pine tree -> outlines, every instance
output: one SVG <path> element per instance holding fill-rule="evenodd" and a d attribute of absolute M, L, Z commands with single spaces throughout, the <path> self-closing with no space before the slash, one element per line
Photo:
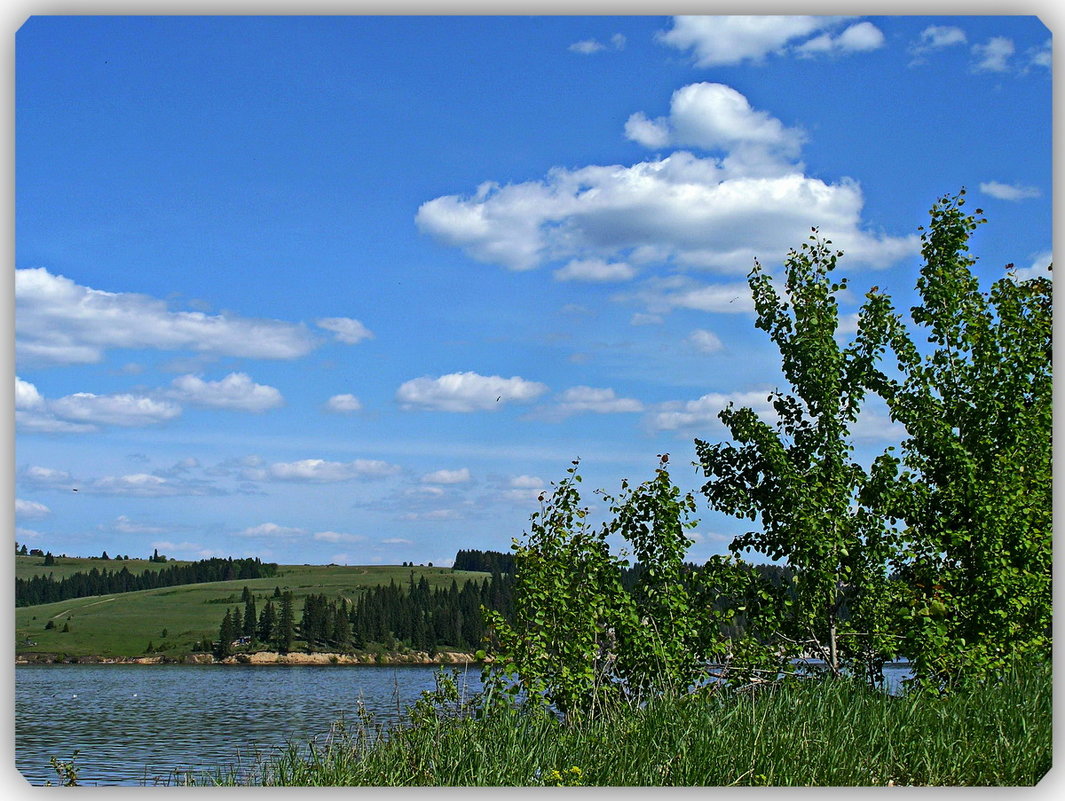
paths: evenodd
<path fill-rule="evenodd" d="M 242 634 L 249 638 L 254 638 L 256 634 L 256 630 L 257 616 L 254 596 L 247 592 L 247 587 L 245 587 L 246 596 L 242 630 Z"/>
<path fill-rule="evenodd" d="M 291 648 L 295 633 L 294 599 L 291 591 L 286 591 L 281 597 L 280 611 L 277 619 L 276 632 L 274 639 L 278 652 L 287 653 Z"/>
<path fill-rule="evenodd" d="M 231 613 L 228 608 L 219 629 L 219 641 L 215 651 L 216 656 L 221 659 L 232 654 L 232 646 L 231 644 L 235 637 L 235 630 Z"/>

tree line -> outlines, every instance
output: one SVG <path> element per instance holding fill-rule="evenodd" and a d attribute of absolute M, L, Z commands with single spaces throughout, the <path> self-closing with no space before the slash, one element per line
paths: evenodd
<path fill-rule="evenodd" d="M 413 570 L 405 585 L 394 582 L 366 589 L 354 598 L 342 596 L 331 598 L 322 593 L 309 595 L 304 598 L 300 620 L 296 620 L 295 601 L 290 591 L 282 592 L 278 587 L 259 609 L 255 596 L 245 586 L 242 596 L 243 607 L 227 609 L 219 627 L 219 639 L 208 649 L 223 658 L 244 645 L 250 650 L 267 647 L 284 653 L 290 651 L 298 639 L 308 651 L 352 652 L 376 649 L 392 651 L 402 647 L 433 653 L 443 647 L 472 651 L 482 646 L 485 629 L 482 609 L 493 609 L 507 617 L 511 615 L 513 579 L 509 575 L 496 572 L 481 581 L 469 580 L 461 586 L 453 579 L 450 586 L 432 589 L 424 576 L 417 579 Z"/>
<path fill-rule="evenodd" d="M 193 563 L 170 566 L 156 570 L 146 570 L 134 575 L 125 565 L 118 571 L 95 568 L 56 579 L 53 574 L 34 576 L 28 579 L 17 578 L 15 587 L 16 607 L 48 603 L 87 596 L 135 591 L 186 584 L 272 577 L 277 574 L 278 564 L 264 563 L 258 558 L 210 558 Z"/>

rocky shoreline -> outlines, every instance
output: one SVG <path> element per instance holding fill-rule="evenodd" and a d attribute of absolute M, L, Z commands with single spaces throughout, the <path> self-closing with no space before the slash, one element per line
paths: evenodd
<path fill-rule="evenodd" d="M 439 652 L 432 656 L 423 651 L 385 653 L 379 654 L 303 653 L 293 652 L 285 654 L 269 651 L 251 653 L 238 653 L 220 660 L 209 653 L 191 653 L 182 657 L 156 656 L 125 657 L 75 656 L 36 653 L 16 654 L 15 665 L 50 664 L 135 664 L 145 665 L 168 664 L 205 665 L 211 664 L 234 665 L 375 665 L 442 665 L 469 666 L 478 662 L 474 654 L 462 652 Z"/>

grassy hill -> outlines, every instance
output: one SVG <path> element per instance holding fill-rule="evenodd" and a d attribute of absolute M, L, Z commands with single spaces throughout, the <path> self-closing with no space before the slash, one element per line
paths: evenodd
<path fill-rule="evenodd" d="M 195 584 L 72 599 L 55 603 L 16 608 L 16 652 L 22 654 L 43 653 L 82 656 L 94 655 L 112 657 L 145 655 L 149 641 L 162 655 L 179 656 L 192 651 L 192 644 L 204 638 L 217 639 L 219 624 L 227 607 L 241 606 L 242 587 L 248 586 L 260 609 L 277 587 L 294 593 L 297 621 L 307 594 L 324 594 L 331 599 L 340 596 L 354 599 L 363 589 L 395 581 L 405 586 L 413 570 L 416 582 L 424 575 L 431 588 L 448 587 L 454 579 L 461 585 L 471 579 L 483 580 L 488 574 L 438 567 L 281 565 L 276 577 Z M 56 577 L 93 568 L 120 570 L 124 564 L 132 572 L 166 566 L 142 560 L 108 561 L 56 557 L 57 564 L 43 569 L 40 557 L 16 557 L 16 575 L 21 578 L 51 571 Z M 55 628 L 45 629 L 50 619 Z"/>

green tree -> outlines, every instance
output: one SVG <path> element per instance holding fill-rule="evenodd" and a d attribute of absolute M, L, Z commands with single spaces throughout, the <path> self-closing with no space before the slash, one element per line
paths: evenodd
<path fill-rule="evenodd" d="M 508 622 L 498 612 L 486 610 L 492 638 L 493 661 L 487 678 L 514 696 L 524 693 L 528 699 L 548 701 L 570 717 L 593 711 L 621 691 L 610 678 L 619 628 L 625 616 L 637 623 L 635 609 L 620 583 L 620 561 L 609 553 L 606 527 L 595 528 L 587 521 L 588 509 L 582 505 L 578 485 L 582 480 L 575 460 L 566 477 L 541 496 L 542 509 L 532 515 L 530 532 L 525 544 L 513 543 L 517 567 L 514 622 Z"/>
<path fill-rule="evenodd" d="M 219 628 L 219 640 L 215 650 L 215 656 L 220 659 L 228 656 L 232 654 L 232 642 L 236 636 L 236 632 L 231 611 L 227 609 Z"/>
<path fill-rule="evenodd" d="M 255 597 L 248 591 L 245 600 L 245 608 L 243 618 L 242 635 L 250 638 L 254 638 L 256 634 L 258 616 L 256 610 Z M 248 587 L 245 587 L 246 592 Z"/>
<path fill-rule="evenodd" d="M 1020 281 L 1011 272 L 981 293 L 968 242 L 982 220 L 964 212 L 964 192 L 940 199 L 931 210 L 929 227 L 922 235 L 923 264 L 917 286 L 921 301 L 909 311 L 931 348 L 922 354 L 897 316 L 892 342 L 901 378 L 885 380 L 883 392 L 894 418 L 907 428 L 900 460 L 885 454 L 879 465 L 888 479 L 901 469 L 894 486 L 885 481 L 881 498 L 885 514 L 903 521 L 905 530 L 897 567 L 910 595 L 904 633 L 917 676 L 936 686 L 970 676 L 980 677 L 1032 652 L 1049 658 L 1051 647 L 1052 479 L 1052 283 L 1047 276 Z"/>
<path fill-rule="evenodd" d="M 275 646 L 279 652 L 286 653 L 290 651 L 295 637 L 295 623 L 294 600 L 292 591 L 286 591 L 281 595 L 280 604 L 280 609 L 276 619 L 275 630 L 273 638 Z"/>
<path fill-rule="evenodd" d="M 737 537 L 729 548 L 735 553 L 753 551 L 774 560 L 784 560 L 794 572 L 794 592 L 767 585 L 756 590 L 764 643 L 784 660 L 811 653 L 821 657 L 834 673 L 849 665 L 876 681 L 895 644 L 889 629 L 889 563 L 893 533 L 862 499 L 870 477 L 852 457 L 851 429 L 861 409 L 888 338 L 890 307 L 886 297 L 870 292 L 859 314 L 857 335 L 845 348 L 837 340 L 839 321 L 837 295 L 846 289 L 846 279 L 832 279 L 840 253 L 815 234 L 797 251 L 790 251 L 785 265 L 784 298 L 758 263 L 749 275 L 759 328 L 767 332 L 781 354 L 781 367 L 793 393 L 774 391 L 769 397 L 777 420 L 770 424 L 750 409 L 730 406 L 719 414 L 736 444 L 696 441 L 696 451 L 708 481 L 701 489 L 714 509 L 759 522 L 760 528 Z M 743 610 L 749 620 L 758 617 L 746 603 Z"/>

